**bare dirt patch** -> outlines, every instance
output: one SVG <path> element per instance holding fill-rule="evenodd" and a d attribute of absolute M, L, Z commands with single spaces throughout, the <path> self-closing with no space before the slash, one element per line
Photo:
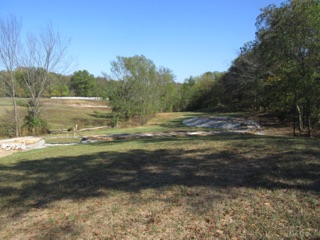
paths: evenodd
<path fill-rule="evenodd" d="M 6 150 L 0 149 L 0 158 L 10 155 L 18 151 L 16 150 Z"/>

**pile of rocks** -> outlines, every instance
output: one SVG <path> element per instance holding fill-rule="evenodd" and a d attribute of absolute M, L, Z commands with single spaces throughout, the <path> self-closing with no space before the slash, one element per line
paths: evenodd
<path fill-rule="evenodd" d="M 0 140 L 0 149 L 9 150 L 26 150 L 43 148 L 45 145 L 45 140 L 41 138 L 33 137 L 23 137 L 19 138 L 14 138 L 2 140 Z"/>
<path fill-rule="evenodd" d="M 263 131 L 261 126 L 256 122 L 252 120 L 240 118 L 233 117 L 215 116 L 212 116 L 208 117 L 197 117 L 184 120 L 183 123 L 184 125 L 192 127 L 210 128 L 217 129 L 222 129 L 230 131 L 239 132 L 250 133 L 263 134 Z"/>

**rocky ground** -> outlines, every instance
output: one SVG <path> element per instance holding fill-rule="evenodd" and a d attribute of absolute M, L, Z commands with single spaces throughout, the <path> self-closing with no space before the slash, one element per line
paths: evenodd
<path fill-rule="evenodd" d="M 232 131 L 253 132 L 258 132 L 262 134 L 263 134 L 262 127 L 256 122 L 252 120 L 240 118 L 232 117 L 223 117 L 211 116 L 206 118 L 200 117 L 193 118 L 189 119 L 183 121 L 183 124 L 187 126 L 196 127 L 207 128 L 220 129 Z"/>
<path fill-rule="evenodd" d="M 15 138 L 0 140 L 0 157 L 3 157 L 11 154 L 18 151 L 22 151 L 41 148 L 45 147 L 45 143 L 44 139 L 36 137 L 22 137 L 20 138 Z"/>

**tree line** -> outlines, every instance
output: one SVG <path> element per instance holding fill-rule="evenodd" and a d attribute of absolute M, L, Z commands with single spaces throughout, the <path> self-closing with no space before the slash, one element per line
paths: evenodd
<path fill-rule="evenodd" d="M 197 89 L 195 94 L 191 90 L 186 91 L 193 96 L 192 101 L 185 99 L 188 103 L 187 108 L 196 109 L 221 105 L 230 106 L 236 110 L 273 112 L 281 119 L 285 119 L 292 122 L 293 135 L 304 134 L 311 137 L 318 128 L 320 121 L 320 2 L 316 0 L 290 0 L 283 3 L 278 7 L 273 4 L 261 9 L 261 13 L 257 18 L 255 39 L 243 45 L 238 56 L 232 63 L 231 67 L 212 82 L 205 78 L 195 83 L 193 78 L 186 79 L 182 88 L 187 89 L 204 81 L 208 83 L 207 87 L 201 88 L 190 88 L 193 90 Z"/>
<path fill-rule="evenodd" d="M 40 97 L 59 96 L 99 96 L 109 100 L 112 107 L 112 125 L 117 126 L 118 122 L 122 120 L 134 121 L 144 125 L 155 113 L 161 112 L 209 109 L 218 106 L 230 106 L 234 109 L 252 111 L 262 110 L 275 113 L 282 119 L 288 119 L 292 122 L 293 134 L 306 132 L 311 137 L 320 120 L 320 3 L 316 0 L 289 0 L 278 6 L 270 5 L 262 9 L 256 21 L 256 36 L 252 41 L 244 44 L 240 49 L 240 53 L 226 72 L 206 72 L 199 76 L 191 76 L 182 83 L 175 82 L 175 76 L 169 68 L 156 66 L 154 62 L 142 55 L 138 55 L 130 57 L 118 56 L 110 65 L 110 74 L 104 73 L 102 77 L 95 77 L 86 70 L 77 71 L 70 75 L 66 75 L 58 71 L 67 67 L 66 55 L 68 42 L 63 42 L 58 33 L 54 32 L 50 24 L 37 35 L 28 36 L 22 45 L 19 41 L 20 24 L 13 16 L 0 21 L 0 55 L 2 64 L 5 68 L 0 75 L 2 82 L 2 96 L 12 96 L 15 123 L 17 117 L 15 101 L 17 97 L 26 97 L 30 99 L 28 106 L 29 111 L 26 121 L 31 130 L 42 124 L 39 109 Z M 16 135 L 19 135 L 19 125 L 16 125 Z"/>
<path fill-rule="evenodd" d="M 257 17 L 256 28 L 256 36 L 254 40 L 245 44 L 241 49 L 239 56 L 234 60 L 232 65 L 220 81 L 221 102 L 234 105 L 253 110 L 262 109 L 275 112 L 280 116 L 291 120 L 294 134 L 306 132 L 311 137 L 320 120 L 320 2 L 316 0 L 292 0 L 282 3 L 280 7 L 271 5 L 261 10 L 261 14 Z"/>

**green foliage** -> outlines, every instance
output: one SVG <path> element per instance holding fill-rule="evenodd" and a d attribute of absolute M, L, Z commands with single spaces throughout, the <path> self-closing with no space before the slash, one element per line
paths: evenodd
<path fill-rule="evenodd" d="M 195 110 L 207 108 L 214 107 L 219 103 L 219 80 L 223 77 L 225 73 L 221 72 L 207 72 L 197 77 L 191 77 L 185 80 L 181 88 L 181 108 L 187 110 Z"/>
<path fill-rule="evenodd" d="M 195 83 L 195 79 L 191 76 L 187 79 L 186 78 L 180 90 L 181 94 L 181 98 L 180 103 L 181 109 L 186 110 L 187 110 L 191 109 L 191 105 L 194 97 L 195 91 L 194 87 Z"/>
<path fill-rule="evenodd" d="M 95 117 L 100 118 L 109 118 L 110 117 L 110 113 L 103 112 L 93 111 Z"/>
<path fill-rule="evenodd" d="M 319 81 L 315 81 L 314 76 L 320 71 L 319 67 L 320 61 L 320 19 L 319 15 L 320 9 L 320 2 L 313 0 L 296 1 L 292 0 L 284 4 L 280 7 L 270 6 L 263 10 L 262 14 L 258 17 L 257 28 L 258 26 L 257 37 L 261 61 L 272 70 L 273 74 L 278 77 L 278 81 L 271 81 L 270 84 L 276 90 L 273 95 L 282 96 L 281 102 L 285 105 L 290 106 L 288 110 L 296 107 L 300 109 L 303 108 L 308 128 L 308 135 L 311 135 L 312 125 L 312 116 L 317 116 L 320 110 L 319 105 L 320 85 Z"/>
<path fill-rule="evenodd" d="M 92 97 L 93 95 L 96 84 L 96 81 L 93 75 L 88 72 L 89 71 L 84 70 L 80 70 L 75 72 L 71 78 L 70 83 L 70 87 L 72 91 L 74 91 L 75 96 Z"/>
<path fill-rule="evenodd" d="M 14 137 L 15 135 L 15 128 L 12 124 L 4 123 L 0 123 L 0 136 L 5 136 Z"/>
<path fill-rule="evenodd" d="M 220 91 L 220 99 L 221 103 L 231 105 L 236 108 L 247 109 L 257 109 L 264 102 L 262 93 L 262 80 L 264 77 L 264 70 L 259 66 L 257 57 L 256 56 L 256 46 L 254 42 L 252 42 L 247 44 L 241 49 L 241 53 L 239 57 L 233 61 L 232 65 L 229 69 L 227 73 L 222 77 L 219 83 Z"/>
<path fill-rule="evenodd" d="M 256 27 L 257 25 L 256 39 L 242 47 L 239 57 L 235 60 L 225 76 L 221 79 L 221 102 L 229 104 L 237 104 L 242 108 L 258 109 L 258 107 L 263 107 L 274 111 L 281 112 L 285 115 L 292 113 L 293 122 L 299 121 L 300 132 L 305 124 L 308 128 L 308 135 L 312 134 L 313 125 L 319 122 L 320 104 L 320 82 L 318 77 L 320 70 L 320 2 L 315 0 L 292 0 L 284 3 L 279 7 L 271 5 L 263 9 L 257 20 Z"/>
<path fill-rule="evenodd" d="M 52 89 L 52 91 L 50 95 L 52 96 L 61 97 L 68 96 L 70 92 L 69 89 L 68 85 L 61 83 L 57 83 L 59 84 L 54 85 Z"/>
<path fill-rule="evenodd" d="M 109 80 L 110 85 L 109 94 L 113 109 L 115 122 L 124 119 L 138 118 L 138 122 L 141 124 L 145 124 L 149 117 L 160 111 L 165 111 L 173 109 L 175 104 L 175 99 L 174 95 L 175 91 L 173 81 L 174 77 L 170 69 L 161 68 L 158 72 L 155 64 L 144 56 L 136 56 L 130 57 L 117 57 L 117 60 L 111 63 L 111 67 L 112 77 L 118 81 Z"/>
<path fill-rule="evenodd" d="M 25 135 L 27 134 L 28 135 L 30 134 L 35 135 L 42 134 L 46 134 L 50 132 L 48 123 L 43 119 L 38 116 L 36 117 L 32 116 L 32 114 L 28 114 L 25 119 L 25 123 L 23 127 L 22 128 Z"/>
<path fill-rule="evenodd" d="M 178 84 L 174 82 L 175 77 L 173 73 L 169 68 L 161 67 L 157 70 L 156 89 L 157 103 L 159 107 L 158 106 L 160 112 L 170 112 L 179 110 L 179 103 L 180 97 L 179 86 Z"/>
<path fill-rule="evenodd" d="M 100 77 L 99 77 L 97 78 L 96 79 L 96 84 L 94 89 L 93 94 L 95 97 L 103 97 L 101 98 L 106 99 L 110 98 L 110 90 L 109 92 L 110 85 L 108 79 Z"/>
<path fill-rule="evenodd" d="M 114 114 L 109 122 L 109 126 L 113 128 L 117 128 L 118 126 L 119 118 L 117 117 L 118 116 Z"/>
<path fill-rule="evenodd" d="M 18 99 L 16 100 L 17 106 L 26 107 L 27 108 L 29 106 L 27 101 L 23 99 Z"/>
<path fill-rule="evenodd" d="M 57 97 L 61 97 L 68 96 L 70 93 L 69 85 L 70 81 L 70 77 L 50 72 L 48 74 L 48 85 L 44 94 L 45 97 L 50 97 L 52 96 Z"/>

